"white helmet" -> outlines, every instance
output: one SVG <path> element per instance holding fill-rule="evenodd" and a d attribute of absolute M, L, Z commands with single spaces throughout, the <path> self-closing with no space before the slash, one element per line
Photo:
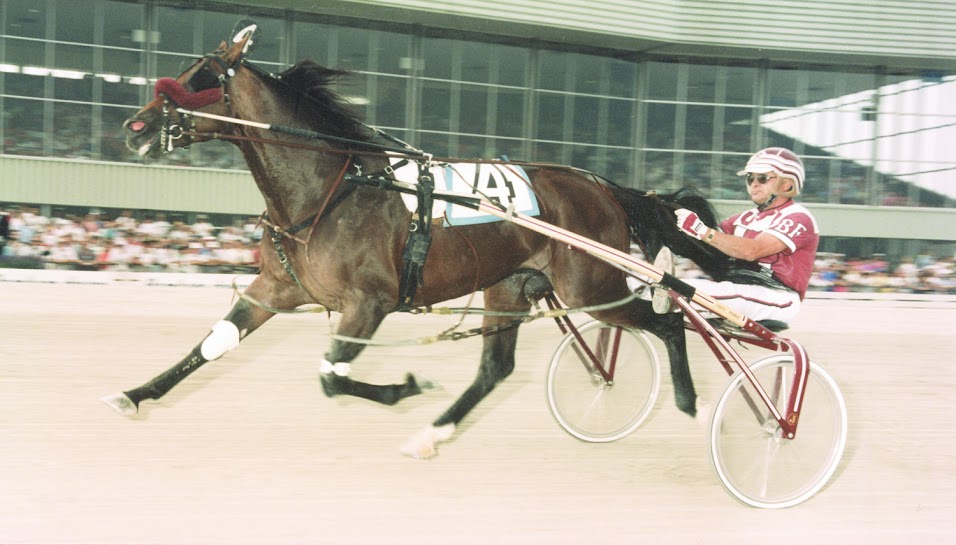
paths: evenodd
<path fill-rule="evenodd" d="M 792 196 L 801 192 L 805 174 L 804 166 L 800 158 L 790 150 L 779 147 L 772 147 L 758 151 L 748 161 L 744 169 L 736 174 L 740 176 L 750 173 L 760 174 L 773 172 L 781 176 L 795 180 Z"/>

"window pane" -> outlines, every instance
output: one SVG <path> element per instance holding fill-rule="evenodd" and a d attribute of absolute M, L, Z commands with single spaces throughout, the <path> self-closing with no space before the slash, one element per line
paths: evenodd
<path fill-rule="evenodd" d="M 806 90 L 801 88 L 801 84 L 798 70 L 788 69 L 771 69 L 768 74 L 768 80 L 769 94 L 768 105 L 775 108 L 784 107 L 790 108 L 798 105 L 798 93 Z"/>
<path fill-rule="evenodd" d="M 54 96 L 59 100 L 65 100 L 89 102 L 92 101 L 92 87 L 93 77 L 87 76 L 81 79 L 53 78 L 54 84 Z"/>
<path fill-rule="evenodd" d="M 162 51 L 194 54 L 199 52 L 194 50 L 194 21 L 196 14 L 195 10 L 166 6 L 156 6 L 156 28 L 158 32 L 158 49 Z"/>
<path fill-rule="evenodd" d="M 673 173 L 674 158 L 672 153 L 666 152 L 655 152 L 649 151 L 644 154 L 644 163 L 643 167 L 644 173 L 642 186 L 644 189 L 665 190 L 669 189 L 671 182 L 674 178 Z"/>
<path fill-rule="evenodd" d="M 376 71 L 391 74 L 407 74 L 411 66 L 410 52 L 411 37 L 408 35 L 389 32 L 384 32 L 378 31 L 377 55 L 378 59 L 377 66 L 373 67 Z"/>
<path fill-rule="evenodd" d="M 337 33 L 338 39 L 337 52 L 338 58 L 333 60 L 332 65 L 340 68 L 352 70 L 361 70 L 365 71 L 370 70 L 369 63 L 369 46 L 371 31 L 360 29 L 346 29 Z"/>
<path fill-rule="evenodd" d="M 716 155 L 713 163 L 715 168 L 708 195 L 712 199 L 745 200 L 749 200 L 744 179 L 735 174 L 745 166 L 748 156 L 728 156 Z"/>
<path fill-rule="evenodd" d="M 454 47 L 457 42 L 451 40 L 432 38 L 426 38 L 422 40 L 423 50 L 423 76 L 429 78 L 448 79 L 452 79 L 452 68 L 455 64 L 453 61 Z"/>
<path fill-rule="evenodd" d="M 747 153 L 752 152 L 751 145 L 752 122 L 753 108 L 748 107 L 744 108 L 735 108 L 729 107 L 722 109 L 723 122 L 721 126 L 721 146 L 714 148 L 720 151 L 730 151 Z"/>
<path fill-rule="evenodd" d="M 488 106 L 488 88 L 468 85 L 461 85 L 461 92 L 459 130 L 460 132 L 480 134 L 487 134 Z"/>
<path fill-rule="evenodd" d="M 547 50 L 543 50 L 539 52 L 538 87 L 542 89 L 563 91 L 572 89 L 567 80 L 568 74 L 574 69 L 570 65 L 572 62 L 571 55 L 566 53 Z"/>
<path fill-rule="evenodd" d="M 328 25 L 302 22 L 295 21 L 294 25 L 295 31 L 295 41 L 293 55 L 293 62 L 305 59 L 311 59 L 323 65 L 332 65 L 329 60 L 331 49 L 330 42 L 338 32 L 335 28 Z"/>
<path fill-rule="evenodd" d="M 156 75 L 158 78 L 167 77 L 171 77 L 175 78 L 191 66 L 199 58 L 193 54 L 185 55 L 160 53 L 156 55 Z"/>
<path fill-rule="evenodd" d="M 441 133 L 418 132 L 418 142 L 417 147 L 427 152 L 439 157 L 446 157 L 450 156 L 449 147 L 449 135 Z M 412 144 L 415 145 L 414 141 Z"/>
<path fill-rule="evenodd" d="M 56 103 L 54 107 L 53 138 L 53 154 L 58 157 L 77 158 L 91 158 L 91 143 L 92 107 L 87 105 Z"/>
<path fill-rule="evenodd" d="M 691 150 L 713 150 L 713 145 L 714 118 L 716 113 L 716 108 L 709 106 L 688 105 L 686 109 L 687 111 L 687 126 L 685 138 L 684 148 Z"/>
<path fill-rule="evenodd" d="M 541 142 L 535 142 L 533 152 L 532 161 L 541 162 L 548 162 L 560 164 L 567 164 L 571 162 L 571 147 L 566 145 Z"/>
<path fill-rule="evenodd" d="M 592 97 L 579 97 L 573 97 L 573 131 L 572 140 L 576 142 L 587 143 L 598 143 L 598 126 L 600 114 L 599 109 L 599 99 Z M 602 143 L 606 135 L 602 135 Z"/>
<path fill-rule="evenodd" d="M 45 38 L 46 16 L 48 6 L 48 2 L 40 0 L 6 0 L 6 33 L 11 35 L 35 38 Z"/>
<path fill-rule="evenodd" d="M 141 76 L 144 72 L 143 63 L 143 53 L 138 51 L 112 50 L 108 49 L 103 51 L 103 60 L 104 72 L 99 75 L 102 80 L 102 92 L 103 102 L 111 104 L 139 105 L 145 101 L 139 95 L 140 86 L 129 84 L 129 78 Z"/>
<path fill-rule="evenodd" d="M 492 140 L 492 151 L 486 156 L 491 157 L 500 157 L 504 156 L 512 160 L 518 161 L 527 160 L 526 154 L 525 154 L 523 141 L 516 139 L 497 138 Z"/>
<path fill-rule="evenodd" d="M 53 2 L 57 8 L 55 20 L 55 39 L 60 41 L 90 44 L 94 43 L 94 32 L 95 0 L 72 0 L 68 2 Z"/>
<path fill-rule="evenodd" d="M 675 100 L 677 96 L 677 87 L 678 65 L 674 63 L 651 62 L 647 63 L 646 70 L 648 85 L 648 99 L 657 100 Z"/>
<path fill-rule="evenodd" d="M 27 66 L 42 67 L 45 65 L 45 44 L 39 42 L 10 38 L 6 40 L 4 63 L 14 64 L 23 67 Z"/>
<path fill-rule="evenodd" d="M 421 124 L 423 129 L 429 130 L 450 131 L 450 115 L 451 93 L 449 84 L 436 82 L 424 82 L 422 91 Z"/>
<path fill-rule="evenodd" d="M 602 149 L 592 146 L 575 146 L 571 148 L 571 158 L 568 165 L 598 173 L 603 172 Z"/>
<path fill-rule="evenodd" d="M 460 136 L 458 139 L 458 146 L 453 155 L 454 158 L 468 159 L 479 159 L 488 157 L 493 151 L 490 150 L 492 142 L 488 138 L 469 136 Z"/>
<path fill-rule="evenodd" d="M 787 134 L 775 132 L 772 129 L 767 132 L 767 138 L 768 146 L 787 148 L 799 153 L 801 150 L 797 145 L 797 141 L 791 136 Z"/>
<path fill-rule="evenodd" d="M 609 59 L 600 57 L 580 55 L 569 55 L 570 60 L 575 63 L 576 66 L 573 90 L 579 93 L 596 94 L 606 95 L 609 90 Z"/>
<path fill-rule="evenodd" d="M 371 98 L 370 106 L 374 108 L 375 114 L 375 124 L 379 126 L 400 128 L 409 126 L 406 119 L 407 95 L 407 79 L 398 77 L 376 76 L 376 96 Z"/>
<path fill-rule="evenodd" d="M 548 93 L 541 93 L 538 95 L 537 130 L 536 139 L 543 140 L 547 140 L 564 141 L 565 104 L 566 96 Z"/>
<path fill-rule="evenodd" d="M 338 58 L 335 65 L 341 68 L 397 74 L 406 74 L 411 67 L 411 62 L 409 58 L 410 36 L 380 31 L 356 28 L 338 32 Z"/>
<path fill-rule="evenodd" d="M 498 65 L 498 72 L 497 83 L 503 85 L 525 87 L 528 79 L 528 73 L 530 69 L 530 50 L 518 47 L 497 45 L 495 49 Z"/>
<path fill-rule="evenodd" d="M 842 204 L 866 204 L 866 183 L 864 169 L 842 162 L 831 175 L 831 161 L 808 158 L 803 158 L 806 171 L 806 180 L 802 197 L 809 202 L 834 202 Z"/>
<path fill-rule="evenodd" d="M 462 54 L 461 72 L 460 79 L 464 81 L 477 82 L 494 82 L 496 79 L 496 66 L 493 46 L 489 44 L 474 42 L 461 42 Z"/>
<path fill-rule="evenodd" d="M 44 138 L 44 109 L 42 101 L 5 98 L 3 119 L 4 125 L 4 131 L 3 152 L 9 154 L 36 156 L 43 156 Z"/>
<path fill-rule="evenodd" d="M 636 64 L 632 62 L 623 61 L 615 59 L 609 59 L 610 67 L 610 73 L 609 86 L 607 90 L 611 96 L 620 97 L 633 97 L 635 93 L 634 84 L 634 79 L 636 71 Z"/>
<path fill-rule="evenodd" d="M 633 159 L 633 151 L 625 149 L 607 149 L 607 161 L 603 175 L 625 186 L 632 187 L 637 180 L 637 175 L 632 171 Z"/>
<path fill-rule="evenodd" d="M 378 125 L 382 122 L 377 119 L 375 108 L 380 100 L 373 96 L 375 85 L 374 81 L 376 77 L 363 73 L 353 72 L 349 76 L 340 79 L 333 84 L 333 88 L 336 92 L 350 103 L 350 109 L 358 115 L 366 122 L 373 125 Z"/>
<path fill-rule="evenodd" d="M 523 91 L 517 91 L 504 89 L 499 91 L 497 95 L 497 126 L 495 132 L 498 136 L 521 137 L 524 133 L 524 113 L 526 106 L 525 95 Z"/>
<path fill-rule="evenodd" d="M 60 44 L 56 44 L 54 51 L 55 55 L 54 67 L 60 70 L 77 71 L 89 73 L 93 73 L 93 47 L 87 46 L 76 46 Z"/>
<path fill-rule="evenodd" d="M 197 153 L 191 159 L 190 165 L 202 167 L 225 169 L 243 169 L 247 168 L 245 161 L 238 149 L 233 145 L 227 142 L 219 141 L 211 141 L 195 147 Z"/>
<path fill-rule="evenodd" d="M 646 136 L 647 147 L 667 149 L 673 149 L 675 141 L 675 132 L 676 106 L 673 104 L 659 104 L 651 103 L 647 105 L 648 118 L 647 125 L 647 138 Z"/>
<path fill-rule="evenodd" d="M 8 95 L 16 96 L 44 98 L 44 89 L 47 78 L 43 76 L 10 73 L 4 75 L 4 93 Z"/>
<path fill-rule="evenodd" d="M 145 38 L 144 30 L 145 5 L 139 4 L 107 0 L 104 3 L 104 28 L 103 45 L 125 47 L 141 47 Z M 105 66 L 109 67 L 108 62 Z"/>
<path fill-rule="evenodd" d="M 102 107 L 102 113 L 100 151 L 102 159 L 108 161 L 131 162 L 139 162 L 139 156 L 125 146 L 125 136 L 122 129 L 122 123 L 137 111 L 133 109 L 114 107 Z"/>
<path fill-rule="evenodd" d="M 689 73 L 688 78 L 687 99 L 692 102 L 714 102 L 716 98 L 718 74 L 719 67 L 711 65 L 706 65 L 688 64 L 688 71 Z"/>
<path fill-rule="evenodd" d="M 740 67 L 722 67 L 720 72 L 721 76 L 725 81 L 725 95 L 722 101 L 735 104 L 746 104 L 748 105 L 756 103 L 757 76 L 758 72 L 756 68 Z"/>

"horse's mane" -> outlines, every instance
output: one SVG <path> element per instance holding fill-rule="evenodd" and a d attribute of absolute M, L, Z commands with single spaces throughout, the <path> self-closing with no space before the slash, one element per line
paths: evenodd
<path fill-rule="evenodd" d="M 641 245 L 648 258 L 654 258 L 662 246 L 670 248 L 675 254 L 688 258 L 699 266 L 703 271 L 716 280 L 723 280 L 731 269 L 748 268 L 747 264 L 730 257 L 710 246 L 684 234 L 676 225 L 676 218 L 674 212 L 678 207 L 694 211 L 707 226 L 716 227 L 718 220 L 714 208 L 700 192 L 690 187 L 685 187 L 671 194 L 647 193 L 611 184 L 608 188 L 624 209 L 627 215 L 633 241 Z"/>
<path fill-rule="evenodd" d="M 347 100 L 330 87 L 338 79 L 351 75 L 350 71 L 328 68 L 310 60 L 303 60 L 272 78 L 264 79 L 276 93 L 291 109 L 295 115 L 303 120 L 315 131 L 360 142 L 372 142 L 375 135 L 351 107 Z"/>

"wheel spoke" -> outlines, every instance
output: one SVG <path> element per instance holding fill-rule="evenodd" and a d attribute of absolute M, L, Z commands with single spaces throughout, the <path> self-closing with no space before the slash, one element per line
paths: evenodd
<path fill-rule="evenodd" d="M 565 431 L 581 440 L 593 442 L 608 442 L 626 436 L 638 427 L 651 413 L 660 389 L 659 364 L 656 351 L 645 333 L 598 322 L 591 322 L 578 328 L 577 335 L 572 333 L 565 336 L 552 358 L 548 371 L 547 394 L 552 416 Z M 590 371 L 582 367 L 582 361 L 591 362 Z M 611 372 L 615 373 L 613 383 L 606 379 Z"/>

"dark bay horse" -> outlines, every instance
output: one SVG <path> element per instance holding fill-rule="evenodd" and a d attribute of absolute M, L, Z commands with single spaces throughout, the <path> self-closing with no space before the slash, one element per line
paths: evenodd
<path fill-rule="evenodd" d="M 268 74 L 244 59 L 253 34 L 247 32 L 202 58 L 177 77 L 157 81 L 155 99 L 124 123 L 129 148 L 154 158 L 177 148 L 215 138 L 227 139 L 239 147 L 264 199 L 270 236 L 262 237 L 260 272 L 237 303 L 179 363 L 139 387 L 103 398 L 120 414 L 136 414 L 142 401 L 160 398 L 199 367 L 226 354 L 279 311 L 317 303 L 341 314 L 337 334 L 320 365 L 319 380 L 326 395 L 351 395 L 389 404 L 421 392 L 423 386 L 410 373 L 402 383 L 375 386 L 349 377 L 350 365 L 366 346 L 357 339 L 370 339 L 387 314 L 400 309 L 399 292 L 405 246 L 413 217 L 398 193 L 348 182 L 347 174 L 390 172 L 382 146 L 395 143 L 361 122 L 329 85 L 343 73 L 305 60 L 277 75 Z M 431 305 L 483 289 L 485 311 L 525 312 L 550 288 L 570 307 L 609 304 L 631 296 L 624 272 L 560 243 L 505 221 L 454 227 L 434 225 L 430 247 L 413 305 Z M 636 235 L 652 256 L 664 243 L 717 273 L 726 263 L 678 232 L 666 199 L 615 186 L 574 168 L 526 163 L 524 167 L 540 206 L 540 219 L 625 252 Z M 456 426 L 514 367 L 518 327 L 504 327 L 514 319 L 486 313 L 482 325 L 487 328 L 476 379 L 448 409 L 404 446 L 402 452 L 419 458 L 435 455 L 437 444 L 453 435 Z M 678 408 L 693 416 L 696 411 L 696 396 L 689 372 L 681 314 L 655 314 L 648 301 L 633 299 L 625 304 L 591 314 L 604 322 L 646 329 L 667 345 Z M 701 213 L 709 224 L 716 222 L 704 201 L 681 195 L 670 198 Z M 330 135 L 321 141 L 302 138 L 297 131 Z M 271 129 L 278 126 L 292 128 L 281 133 Z"/>

